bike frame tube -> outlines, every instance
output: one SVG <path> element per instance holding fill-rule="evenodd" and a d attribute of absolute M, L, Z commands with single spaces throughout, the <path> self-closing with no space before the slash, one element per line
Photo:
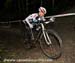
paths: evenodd
<path fill-rule="evenodd" d="M 52 43 L 47 32 L 46 33 L 47 38 L 49 42 L 48 46 L 49 45 L 52 44 Z"/>
<path fill-rule="evenodd" d="M 46 34 L 45 32 L 45 28 L 43 24 L 41 22 L 42 31 L 46 42 L 49 46 L 51 43 L 51 41 L 46 31 Z"/>

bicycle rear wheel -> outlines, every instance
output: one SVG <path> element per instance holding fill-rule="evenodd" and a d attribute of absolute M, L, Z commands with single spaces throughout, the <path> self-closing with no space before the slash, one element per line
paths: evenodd
<path fill-rule="evenodd" d="M 51 30 L 48 30 L 44 32 L 47 33 L 49 37 L 50 41 L 51 39 L 51 44 L 47 44 L 45 40 L 44 35 L 42 34 L 39 41 L 40 41 L 40 46 L 43 53 L 48 57 L 52 59 L 56 59 L 60 57 L 62 52 L 62 40 L 61 39 L 55 31 Z"/>

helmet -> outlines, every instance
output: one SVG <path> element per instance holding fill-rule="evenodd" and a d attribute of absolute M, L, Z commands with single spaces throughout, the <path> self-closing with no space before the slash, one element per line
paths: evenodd
<path fill-rule="evenodd" d="M 47 13 L 46 9 L 44 7 L 40 7 L 39 10 L 39 12 L 43 12 L 45 15 Z"/>

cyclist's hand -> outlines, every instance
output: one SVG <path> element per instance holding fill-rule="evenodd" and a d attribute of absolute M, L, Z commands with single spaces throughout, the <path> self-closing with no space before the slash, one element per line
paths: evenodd
<path fill-rule="evenodd" d="M 33 25 L 32 24 L 29 25 L 31 29 L 32 27 L 33 29 Z"/>
<path fill-rule="evenodd" d="M 53 18 L 52 16 L 50 19 L 51 22 L 54 22 L 55 20 L 54 16 Z"/>

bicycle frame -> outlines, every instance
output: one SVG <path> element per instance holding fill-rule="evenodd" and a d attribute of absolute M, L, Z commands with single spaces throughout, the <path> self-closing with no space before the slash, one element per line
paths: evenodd
<path fill-rule="evenodd" d="M 40 30 L 35 40 L 36 42 L 38 39 L 38 38 L 42 37 L 42 33 L 47 44 L 48 45 L 52 44 L 47 32 L 45 32 L 46 30 L 46 28 L 45 28 L 43 23 L 40 23 L 41 27 L 41 32 Z M 33 36 L 33 33 L 32 34 Z"/>
<path fill-rule="evenodd" d="M 52 44 L 47 32 L 45 32 L 46 30 L 44 26 L 45 25 L 41 23 L 41 24 L 43 35 L 47 44 L 48 45 Z"/>

